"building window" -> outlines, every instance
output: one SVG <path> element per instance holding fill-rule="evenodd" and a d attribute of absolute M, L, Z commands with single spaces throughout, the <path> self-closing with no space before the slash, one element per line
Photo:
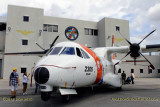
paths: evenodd
<path fill-rule="evenodd" d="M 85 35 L 89 35 L 89 29 L 85 28 Z"/>
<path fill-rule="evenodd" d="M 27 70 L 27 68 L 22 67 L 21 69 L 21 73 L 25 73 Z"/>
<path fill-rule="evenodd" d="M 131 69 L 131 73 L 134 73 L 134 69 Z"/>
<path fill-rule="evenodd" d="M 149 69 L 149 73 L 152 73 L 152 69 Z"/>
<path fill-rule="evenodd" d="M 143 69 L 140 69 L 140 73 L 143 73 Z"/>
<path fill-rule="evenodd" d="M 58 32 L 58 25 L 54 25 L 44 24 L 43 27 L 43 31 L 50 32 Z"/>
<path fill-rule="evenodd" d="M 23 16 L 23 21 L 25 22 L 29 22 L 29 16 Z"/>
<path fill-rule="evenodd" d="M 94 31 L 94 35 L 97 36 L 98 36 L 98 30 L 95 29 Z"/>
<path fill-rule="evenodd" d="M 89 29 L 89 35 L 93 35 L 93 29 Z"/>
<path fill-rule="evenodd" d="M 58 32 L 58 25 L 53 25 L 53 32 Z"/>
<path fill-rule="evenodd" d="M 121 69 L 120 70 L 119 68 L 118 73 L 121 73 Z"/>
<path fill-rule="evenodd" d="M 116 31 L 120 31 L 120 27 L 118 26 L 116 26 Z"/>
<path fill-rule="evenodd" d="M 22 45 L 28 45 L 28 40 L 22 40 Z"/>
<path fill-rule="evenodd" d="M 47 31 L 47 24 L 44 24 L 43 27 L 43 31 Z"/>
<path fill-rule="evenodd" d="M 96 29 L 92 29 L 87 28 L 83 29 L 85 30 L 85 35 L 91 35 L 98 36 L 98 30 Z"/>
<path fill-rule="evenodd" d="M 6 24 L 2 23 L 0 23 L 0 31 L 6 31 Z"/>
<path fill-rule="evenodd" d="M 48 25 L 48 32 L 52 32 L 52 25 Z"/>
<path fill-rule="evenodd" d="M 158 69 L 158 73 L 160 73 L 160 69 Z"/>

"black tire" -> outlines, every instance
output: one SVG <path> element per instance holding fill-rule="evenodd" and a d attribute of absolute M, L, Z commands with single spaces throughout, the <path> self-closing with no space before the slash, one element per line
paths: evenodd
<path fill-rule="evenodd" d="M 50 98 L 50 93 L 48 92 L 41 92 L 41 99 L 44 101 L 48 101 Z"/>
<path fill-rule="evenodd" d="M 68 95 L 62 95 L 62 98 L 63 102 L 68 103 L 70 100 L 70 96 Z"/>
<path fill-rule="evenodd" d="M 121 91 L 122 89 L 122 87 L 117 87 L 116 89 L 117 91 Z"/>

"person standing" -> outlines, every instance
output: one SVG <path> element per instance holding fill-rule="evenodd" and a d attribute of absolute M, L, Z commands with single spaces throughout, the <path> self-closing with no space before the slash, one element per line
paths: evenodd
<path fill-rule="evenodd" d="M 126 77 L 126 75 L 124 70 L 122 74 L 121 73 L 122 81 L 122 85 L 126 84 L 125 83 Z"/>
<path fill-rule="evenodd" d="M 132 84 L 134 84 L 134 80 L 135 76 L 134 73 L 131 73 L 131 78 Z"/>
<path fill-rule="evenodd" d="M 26 91 L 27 90 L 28 78 L 30 74 L 30 72 L 27 77 L 27 72 L 25 72 L 23 76 L 23 95 L 27 94 Z"/>
<path fill-rule="evenodd" d="M 11 86 L 11 92 L 12 96 L 9 98 L 16 98 L 16 92 L 18 88 L 19 85 L 20 87 L 19 76 L 17 72 L 17 68 L 13 68 L 13 71 L 10 75 L 9 86 Z"/>
<path fill-rule="evenodd" d="M 35 90 L 35 94 L 37 94 L 37 92 L 40 87 L 40 86 L 36 81 L 35 83 L 36 87 Z"/>

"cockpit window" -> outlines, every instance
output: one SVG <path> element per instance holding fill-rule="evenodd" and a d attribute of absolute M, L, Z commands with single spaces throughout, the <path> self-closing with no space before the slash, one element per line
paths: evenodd
<path fill-rule="evenodd" d="M 81 48 L 81 51 L 83 55 L 84 59 L 89 59 L 90 58 L 88 54 L 83 50 Z"/>
<path fill-rule="evenodd" d="M 61 54 L 70 55 L 75 55 L 75 51 L 74 47 L 65 47 Z"/>
<path fill-rule="evenodd" d="M 60 51 L 62 48 L 63 47 L 56 47 L 48 54 L 51 55 L 57 55 Z"/>
<path fill-rule="evenodd" d="M 83 59 L 81 52 L 79 48 L 76 48 L 77 56 L 82 57 Z"/>

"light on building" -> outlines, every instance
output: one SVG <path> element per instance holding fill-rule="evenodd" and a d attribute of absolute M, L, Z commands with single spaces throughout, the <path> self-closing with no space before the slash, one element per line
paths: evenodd
<path fill-rule="evenodd" d="M 39 30 L 39 34 L 41 37 L 42 30 Z"/>
<path fill-rule="evenodd" d="M 10 32 L 11 31 L 11 27 L 8 27 L 8 31 Z"/>

